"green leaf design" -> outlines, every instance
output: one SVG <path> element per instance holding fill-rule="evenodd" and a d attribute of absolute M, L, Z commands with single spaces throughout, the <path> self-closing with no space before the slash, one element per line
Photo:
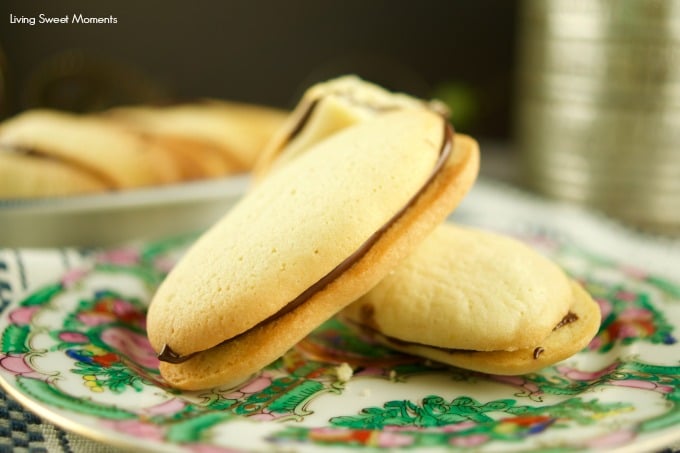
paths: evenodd
<path fill-rule="evenodd" d="M 200 236 L 200 232 L 193 232 L 184 235 L 163 239 L 160 241 L 146 244 L 143 250 L 141 250 L 141 258 L 144 263 L 150 263 L 159 256 L 171 252 L 185 248 L 189 246 Z"/>
<path fill-rule="evenodd" d="M 29 395 L 38 401 L 45 402 L 52 406 L 58 407 L 75 412 L 113 420 L 124 420 L 137 418 L 137 415 L 131 412 L 112 405 L 107 405 L 93 402 L 87 399 L 77 398 L 64 392 L 44 381 L 35 379 L 17 376 L 17 384 L 25 394 Z"/>
<path fill-rule="evenodd" d="M 648 283 L 658 288 L 671 296 L 676 299 L 680 299 L 680 286 L 673 283 L 668 280 L 653 276 L 649 276 L 646 280 Z"/>
<path fill-rule="evenodd" d="M 185 421 L 179 422 L 172 425 L 167 432 L 167 440 L 173 443 L 186 443 L 199 441 L 203 435 L 204 431 L 235 416 L 228 412 L 208 412 L 194 417 Z"/>
<path fill-rule="evenodd" d="M 324 386 L 320 382 L 309 380 L 300 382 L 297 386 L 286 392 L 279 398 L 272 402 L 268 409 L 274 412 L 293 412 L 299 405 L 319 392 L 323 390 Z M 273 384 L 277 383 L 276 379 Z"/>
<path fill-rule="evenodd" d="M 640 373 L 644 374 L 643 379 L 648 380 L 659 381 L 662 377 L 672 381 L 674 386 L 680 385 L 680 365 L 672 366 L 652 364 L 632 361 L 633 362 L 625 362 L 622 366 L 623 369 L 632 372 L 631 377 L 633 379 L 641 377 Z"/>
<path fill-rule="evenodd" d="M 30 327 L 26 325 L 9 324 L 3 332 L 1 340 L 1 344 L 2 352 L 7 353 L 27 353 L 30 349 L 27 345 L 27 341 L 30 331 Z"/>
<path fill-rule="evenodd" d="M 63 285 L 60 283 L 55 283 L 53 284 L 47 285 L 32 293 L 20 302 L 20 306 L 26 307 L 29 306 L 42 305 L 48 302 L 56 295 L 63 290 Z"/>
<path fill-rule="evenodd" d="M 387 426 L 435 427 L 449 425 L 465 421 L 472 421 L 477 426 L 492 427 L 503 421 L 487 415 L 489 413 L 502 413 L 515 416 L 541 416 L 573 420 L 582 425 L 592 424 L 596 418 L 594 414 L 603 415 L 627 408 L 624 403 L 600 403 L 596 400 L 585 402 L 578 398 L 572 398 L 554 405 L 538 406 L 517 406 L 515 400 L 509 399 L 495 400 L 483 403 L 466 396 L 459 397 L 449 402 L 438 396 L 432 395 L 424 398 L 421 404 L 406 400 L 386 402 L 382 408 L 372 407 L 363 409 L 358 415 L 335 417 L 330 422 L 335 426 L 356 429 L 382 430 Z"/>
<path fill-rule="evenodd" d="M 144 265 L 122 265 L 107 263 L 98 263 L 95 268 L 99 271 L 114 273 L 131 274 L 143 281 L 149 286 L 154 287 L 158 285 L 163 280 L 163 275 L 154 269 Z"/>

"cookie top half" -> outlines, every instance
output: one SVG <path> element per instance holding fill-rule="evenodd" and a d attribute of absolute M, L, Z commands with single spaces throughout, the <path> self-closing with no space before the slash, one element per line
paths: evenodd
<path fill-rule="evenodd" d="M 267 143 L 256 163 L 253 174 L 258 179 L 295 158 L 319 141 L 347 127 L 390 111 L 423 108 L 432 110 L 445 116 L 449 113 L 444 104 L 436 100 L 425 101 L 404 93 L 391 92 L 380 86 L 369 82 L 354 75 L 346 75 L 312 85 L 307 89 L 295 108 L 282 125 Z"/>
<path fill-rule="evenodd" d="M 264 179 L 215 225 L 196 242 L 160 286 L 151 304 L 148 316 L 148 336 L 157 352 L 166 345 L 179 355 L 204 351 L 247 331 L 283 310 L 302 295 L 322 291 L 320 283 L 337 268 L 361 259 L 359 251 L 406 209 L 426 186 L 432 192 L 453 191 L 457 202 L 473 183 L 478 168 L 478 149 L 471 145 L 451 154 L 452 134 L 447 122 L 439 115 L 422 108 L 389 113 L 340 131 Z M 439 187 L 436 172 L 456 166 L 455 177 Z M 446 217 L 446 212 L 419 218 L 431 230 Z M 372 272 L 374 281 L 365 282 L 365 292 L 391 268 L 384 262 L 379 273 Z M 338 297 L 337 311 L 353 300 Z"/>

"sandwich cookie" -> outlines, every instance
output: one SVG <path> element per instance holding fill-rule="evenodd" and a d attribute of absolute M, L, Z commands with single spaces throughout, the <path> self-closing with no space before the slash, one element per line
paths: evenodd
<path fill-rule="evenodd" d="M 98 177 L 85 169 L 43 156 L 35 155 L 29 150 L 10 148 L 0 144 L 0 199 L 20 199 L 40 197 L 66 196 L 79 194 L 103 192 L 110 188 Z"/>
<path fill-rule="evenodd" d="M 446 116 L 449 112 L 444 104 L 436 100 L 426 101 L 401 93 L 394 93 L 351 74 L 316 84 L 307 89 L 299 102 L 284 124 L 272 137 L 265 147 L 256 163 L 253 173 L 256 180 L 261 179 L 270 171 L 283 165 L 296 157 L 321 140 L 347 127 L 390 111 L 408 108 L 426 108 Z"/>
<path fill-rule="evenodd" d="M 248 171 L 252 169 L 265 145 L 282 125 L 288 116 L 288 112 L 276 108 L 253 104 L 206 99 L 195 102 L 164 106 L 132 106 L 115 108 L 106 112 L 106 116 L 121 122 L 132 128 L 162 138 L 167 141 L 179 140 L 183 145 L 178 152 L 185 151 L 183 158 L 193 160 L 193 164 L 208 172 L 227 174 Z"/>
<path fill-rule="evenodd" d="M 448 224 L 440 226 L 406 259 L 378 285 L 342 312 L 342 318 L 379 342 L 394 349 L 463 368 L 494 374 L 513 375 L 532 372 L 567 358 L 584 348 L 597 333 L 600 323 L 599 307 L 579 284 L 567 277 L 557 265 L 517 240 L 490 232 Z"/>
<path fill-rule="evenodd" d="M 111 190 L 171 183 L 181 180 L 181 172 L 178 164 L 164 148 L 137 134 L 101 119 L 50 110 L 30 110 L 7 120 L 0 125 L 0 145 L 3 149 L 0 159 L 11 161 L 19 170 L 25 165 L 27 174 L 58 167 L 46 163 L 45 160 L 60 162 L 59 169 L 70 167 L 76 173 L 89 175 L 87 179 L 96 181 L 96 186 L 104 186 Z M 36 190 L 35 196 L 50 195 Z M 50 175 L 46 174 L 44 178 L 51 179 Z M 14 197 L 9 192 L 6 197 Z"/>
<path fill-rule="evenodd" d="M 149 308 L 147 322 L 149 341 L 159 354 L 161 375 L 172 387 L 193 390 L 217 386 L 229 387 L 239 383 L 278 358 L 326 320 L 374 286 L 448 216 L 476 180 L 479 162 L 478 148 L 473 140 L 458 140 L 444 117 L 424 109 L 409 109 L 386 114 L 344 129 L 319 143 L 263 180 L 190 248 L 158 288 Z"/>

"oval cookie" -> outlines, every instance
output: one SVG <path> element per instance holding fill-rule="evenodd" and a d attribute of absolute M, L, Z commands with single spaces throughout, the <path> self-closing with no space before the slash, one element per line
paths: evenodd
<path fill-rule="evenodd" d="M 415 251 L 373 289 L 343 311 L 342 316 L 390 347 L 465 368 L 500 374 L 515 374 L 536 370 L 574 354 L 584 347 L 595 335 L 599 326 L 599 307 L 578 284 L 570 280 L 558 266 L 519 241 L 502 235 L 445 223 L 436 229 Z"/>
<path fill-rule="evenodd" d="M 347 128 L 324 140 L 265 179 L 192 247 L 160 286 L 151 304 L 148 317 L 149 340 L 162 357 L 161 372 L 171 386 L 193 389 L 239 382 L 277 358 L 324 321 L 371 288 L 450 213 L 474 182 L 478 168 L 478 148 L 473 139 L 454 137 L 447 122 L 440 116 L 423 108 L 390 113 Z"/>
<path fill-rule="evenodd" d="M 113 189 L 129 188 L 176 182 L 180 180 L 181 171 L 177 163 L 164 148 L 135 133 L 99 118 L 73 114 L 51 110 L 30 110 L 3 122 L 0 128 L 0 144 L 8 151 L 59 161 L 64 165 L 86 172 L 108 188 Z"/>

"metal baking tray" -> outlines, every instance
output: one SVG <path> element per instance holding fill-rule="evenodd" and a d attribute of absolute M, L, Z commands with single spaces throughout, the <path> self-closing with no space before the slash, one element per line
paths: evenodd
<path fill-rule="evenodd" d="M 23 200 L 0 200 L 0 247 L 28 247 L 33 248 L 56 247 L 89 247 L 108 246 L 131 241 L 152 239 L 200 231 L 208 227 L 226 213 L 244 193 L 249 183 L 248 174 L 223 178 L 157 187 L 89 195 Z"/>

